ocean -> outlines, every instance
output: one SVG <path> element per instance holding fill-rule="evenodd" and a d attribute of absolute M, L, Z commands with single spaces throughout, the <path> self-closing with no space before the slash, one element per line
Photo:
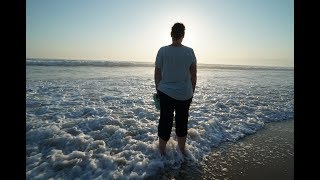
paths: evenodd
<path fill-rule="evenodd" d="M 223 142 L 235 142 L 262 129 L 268 123 L 273 123 L 281 121 L 290 121 L 294 119 L 294 69 L 282 67 L 243 66 L 231 65 L 211 65 L 199 64 L 197 87 L 190 108 L 188 136 L 186 144 L 188 157 L 184 157 L 177 148 L 175 132 L 173 127 L 165 156 L 161 156 L 158 151 L 157 125 L 159 117 L 159 112 L 155 107 L 152 96 L 155 91 L 153 74 L 154 70 L 153 63 L 146 63 L 110 61 L 42 60 L 38 59 L 26 59 L 26 179 L 77 179 L 146 179 L 154 177 L 167 171 L 175 171 L 186 164 L 191 168 L 199 166 L 208 155 Z"/>

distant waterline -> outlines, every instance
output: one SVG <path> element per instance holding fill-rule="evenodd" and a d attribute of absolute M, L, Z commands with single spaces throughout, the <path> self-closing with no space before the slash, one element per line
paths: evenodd
<path fill-rule="evenodd" d="M 126 61 L 98 60 L 73 60 L 53 59 L 27 59 L 26 61 L 26 65 L 33 66 L 31 65 L 44 66 L 87 66 L 116 67 L 114 66 L 123 67 L 153 67 L 155 63 L 147 62 Z M 268 66 L 259 66 L 237 65 L 215 64 L 200 64 L 202 63 L 198 64 L 198 68 L 222 69 L 239 69 L 248 70 L 252 69 L 255 70 L 259 69 L 264 70 L 291 70 L 295 69 L 292 67 L 288 67 Z"/>

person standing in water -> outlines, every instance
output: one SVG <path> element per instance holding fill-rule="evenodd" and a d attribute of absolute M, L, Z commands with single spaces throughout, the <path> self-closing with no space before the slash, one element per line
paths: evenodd
<path fill-rule="evenodd" d="M 193 49 L 181 44 L 185 34 L 185 26 L 181 23 L 175 23 L 172 27 L 171 32 L 172 44 L 161 47 L 158 51 L 156 58 L 155 65 L 154 78 L 156 90 L 160 98 L 160 117 L 158 125 L 159 147 L 160 153 L 164 155 L 167 142 L 170 138 L 173 123 L 174 111 L 175 113 L 175 130 L 179 148 L 182 153 L 185 153 L 185 145 L 188 132 L 188 125 L 189 109 L 195 89 L 197 80 L 197 61 Z"/>

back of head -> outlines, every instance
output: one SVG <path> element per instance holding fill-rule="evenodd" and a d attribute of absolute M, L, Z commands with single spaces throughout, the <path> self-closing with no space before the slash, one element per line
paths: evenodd
<path fill-rule="evenodd" d="M 184 36 L 185 32 L 185 26 L 181 23 L 176 23 L 172 26 L 171 33 L 171 37 L 174 39 L 172 40 L 177 40 Z"/>

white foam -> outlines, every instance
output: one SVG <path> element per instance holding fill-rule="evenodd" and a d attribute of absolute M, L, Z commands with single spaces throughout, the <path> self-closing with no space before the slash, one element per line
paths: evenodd
<path fill-rule="evenodd" d="M 157 130 L 159 113 L 154 106 L 152 96 L 154 92 L 153 73 L 153 68 L 144 67 L 136 68 L 124 68 L 114 67 L 113 71 L 105 73 L 106 69 L 91 66 L 91 70 L 95 72 L 85 79 L 88 70 L 82 67 L 68 67 L 68 72 L 64 71 L 66 67 L 52 67 L 54 71 L 47 72 L 47 66 L 40 67 L 33 66 L 28 68 L 28 73 L 41 72 L 43 76 L 28 75 L 26 91 L 26 125 L 27 179 L 34 179 L 64 178 L 71 179 L 145 179 L 153 176 L 164 169 L 181 169 L 181 164 L 186 162 L 190 165 L 195 165 L 205 157 L 212 149 L 225 141 L 235 141 L 262 128 L 265 123 L 293 118 L 293 73 L 289 71 L 236 70 L 202 69 L 198 71 L 198 84 L 190 110 L 188 135 L 186 147 L 187 157 L 184 157 L 177 147 L 174 126 L 167 147 L 165 156 L 161 156 L 158 150 L 158 143 Z"/>

